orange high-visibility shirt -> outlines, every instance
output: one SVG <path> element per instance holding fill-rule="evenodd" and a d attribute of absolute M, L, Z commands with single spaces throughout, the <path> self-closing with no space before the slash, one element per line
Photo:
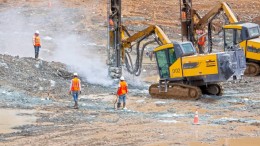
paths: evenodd
<path fill-rule="evenodd" d="M 112 28 L 114 25 L 114 23 L 112 19 L 110 17 L 109 22 L 109 24 Z"/>
<path fill-rule="evenodd" d="M 120 96 L 125 94 L 128 93 L 128 87 L 126 86 L 128 86 L 126 82 L 125 81 L 121 81 L 119 84 L 119 89 L 118 87 L 117 95 L 119 95 Z"/>
<path fill-rule="evenodd" d="M 183 10 L 181 13 L 182 20 L 186 20 L 187 19 L 186 14 L 185 10 L 184 12 Z"/>
<path fill-rule="evenodd" d="M 81 91 L 81 88 L 80 79 L 79 79 L 76 77 L 71 80 L 71 85 L 70 90 L 73 91 Z"/>
<path fill-rule="evenodd" d="M 35 36 L 34 34 L 33 41 L 33 45 L 36 46 L 41 46 L 40 36 L 39 38 L 39 36 Z"/>
<path fill-rule="evenodd" d="M 198 41 L 198 43 L 200 46 L 204 46 L 206 41 L 206 36 L 201 36 Z"/>

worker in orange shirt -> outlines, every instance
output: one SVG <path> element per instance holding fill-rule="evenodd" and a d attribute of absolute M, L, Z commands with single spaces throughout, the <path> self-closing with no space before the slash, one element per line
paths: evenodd
<path fill-rule="evenodd" d="M 203 33 L 202 29 L 200 32 L 199 30 L 198 37 L 198 42 L 199 54 L 203 54 L 204 53 L 204 49 L 206 42 L 206 33 L 203 34 Z"/>
<path fill-rule="evenodd" d="M 121 79 L 120 80 L 117 92 L 117 94 L 119 97 L 118 103 L 117 104 L 117 108 L 120 108 L 122 101 L 123 103 L 123 109 L 126 109 L 126 96 L 128 92 L 128 87 L 127 83 L 124 78 L 123 76 L 119 78 Z"/>
<path fill-rule="evenodd" d="M 33 37 L 33 38 L 32 42 L 33 40 L 33 44 L 35 51 L 35 59 L 38 59 L 39 55 L 39 53 L 41 46 L 41 41 L 39 36 L 39 32 L 37 29 Z"/>
<path fill-rule="evenodd" d="M 70 90 L 69 94 L 73 94 L 72 95 L 74 99 L 75 105 L 74 103 L 74 108 L 77 109 L 78 109 L 78 97 L 80 93 L 81 95 L 81 82 L 79 78 L 78 79 L 78 74 L 76 73 L 73 74 L 73 79 L 71 81 Z"/>
<path fill-rule="evenodd" d="M 111 31 L 114 31 L 115 27 L 115 25 L 111 15 L 109 17 L 109 27 Z"/>

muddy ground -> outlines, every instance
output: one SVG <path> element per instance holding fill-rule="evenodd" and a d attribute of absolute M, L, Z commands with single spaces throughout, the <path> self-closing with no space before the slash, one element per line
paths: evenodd
<path fill-rule="evenodd" d="M 223 97 L 209 96 L 203 96 L 200 100 L 189 101 L 169 99 L 151 99 L 147 90 L 150 82 L 156 82 L 156 77 L 152 77 L 156 72 L 148 72 L 154 67 L 148 67 L 143 80 L 150 81 L 142 84 L 142 87 L 131 86 L 128 98 L 127 110 L 113 110 L 114 94 L 116 85 L 107 87 L 83 82 L 83 92 L 80 98 L 80 106 L 79 110 L 72 109 L 72 98 L 67 94 L 71 73 L 67 66 L 61 63 L 34 59 L 29 57 L 17 57 L 6 55 L 0 55 L 0 109 L 11 110 L 27 110 L 18 112 L 18 116 L 35 117 L 35 120 L 14 127 L 11 132 L 1 132 L 0 137 L 0 145 L 127 145 L 148 145 L 211 145 L 256 146 L 260 145 L 260 77 L 251 78 L 246 77 L 241 81 L 223 84 L 225 91 Z M 38 22 L 43 30 L 43 35 L 51 36 L 60 31 L 67 31 L 78 34 L 84 38 L 89 38 L 95 43 L 105 46 L 106 20 L 106 1 L 102 0 L 51 0 L 51 4 L 47 1 L 25 0 L 18 2 L 14 0 L 2 0 L 0 4 L 0 13 L 4 13 L 10 9 L 18 9 L 25 15 L 33 14 L 37 16 L 48 14 L 48 9 L 57 9 L 61 12 L 66 13 L 69 17 L 62 17 L 57 13 L 52 13 L 50 20 L 45 23 Z M 139 30 L 147 24 L 158 24 L 173 38 L 178 38 L 179 29 L 177 13 L 179 9 L 177 3 L 169 0 L 161 1 L 133 0 L 124 2 L 124 22 L 134 31 Z M 257 20 L 260 5 L 259 1 L 252 2 L 245 0 L 229 1 L 242 20 L 247 21 Z M 194 2 L 194 6 L 200 8 L 202 13 L 217 1 L 203 1 Z M 197 109 L 199 113 L 200 125 L 193 125 L 194 114 Z M 61 23 L 71 24 L 69 31 L 59 27 Z M 45 40 L 46 46 L 53 47 L 52 43 Z M 104 52 L 104 47 L 96 46 L 100 52 Z M 147 58 L 146 63 L 153 66 L 155 62 L 149 62 Z M 43 59 L 50 54 L 43 53 Z M 28 26 L 33 26 L 31 21 Z M 1 117 L 1 121 L 7 117 Z M 40 12 L 35 14 L 36 9 Z M 0 37 L 0 41 L 5 39 Z M 12 119 L 8 122 L 12 124 Z"/>

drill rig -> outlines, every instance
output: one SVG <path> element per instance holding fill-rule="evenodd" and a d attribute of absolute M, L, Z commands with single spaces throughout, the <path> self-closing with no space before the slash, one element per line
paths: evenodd
<path fill-rule="evenodd" d="M 130 73 L 138 76 L 141 72 L 142 61 L 144 49 L 148 44 L 156 44 L 159 46 L 154 49 L 154 52 L 158 69 L 158 73 L 160 77 L 159 83 L 151 85 L 149 88 L 149 93 L 152 97 L 163 98 L 199 99 L 202 94 L 208 94 L 220 96 L 224 93 L 222 87 L 219 83 L 240 78 L 245 69 L 245 58 L 243 52 L 241 51 L 230 53 L 215 53 L 204 55 L 199 55 L 191 42 L 172 42 L 163 31 L 160 27 L 152 25 L 143 30 L 131 35 L 121 23 L 121 0 L 109 0 L 108 19 L 109 23 L 108 32 L 108 55 L 110 76 L 113 78 L 119 78 L 121 75 L 123 67 Z M 132 62 L 131 53 L 136 46 L 136 53 L 137 55 L 135 63 Z M 237 64 L 236 60 L 240 60 L 239 67 L 235 66 Z M 150 38 L 152 38 L 152 40 L 142 43 L 140 43 Z M 240 72 L 240 74 L 235 74 L 236 72 Z"/>
<path fill-rule="evenodd" d="M 212 40 L 213 21 L 220 15 L 222 15 L 224 19 L 225 23 L 223 27 L 224 35 L 224 51 L 235 50 L 242 48 L 245 55 L 246 56 L 247 66 L 245 73 L 245 75 L 251 76 L 255 76 L 259 75 L 260 71 L 260 29 L 258 24 L 253 23 L 249 23 L 239 22 L 235 14 L 232 10 L 228 3 L 224 2 L 221 2 L 217 4 L 207 13 L 202 17 L 197 13 L 197 11 L 192 8 L 192 0 L 180 0 L 180 12 L 182 13 L 184 12 L 186 17 L 184 20 L 181 15 L 182 31 L 182 36 L 186 37 L 190 41 L 196 46 L 197 45 L 196 32 L 198 30 L 205 30 L 207 27 L 208 35 L 208 53 L 211 53 L 213 45 Z"/>

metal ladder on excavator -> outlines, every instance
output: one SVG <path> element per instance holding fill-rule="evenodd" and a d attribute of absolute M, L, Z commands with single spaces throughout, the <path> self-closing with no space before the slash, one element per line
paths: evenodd
<path fill-rule="evenodd" d="M 168 83 L 167 79 L 160 79 L 159 82 L 159 92 L 161 93 L 166 92 L 164 93 L 168 92 Z"/>

